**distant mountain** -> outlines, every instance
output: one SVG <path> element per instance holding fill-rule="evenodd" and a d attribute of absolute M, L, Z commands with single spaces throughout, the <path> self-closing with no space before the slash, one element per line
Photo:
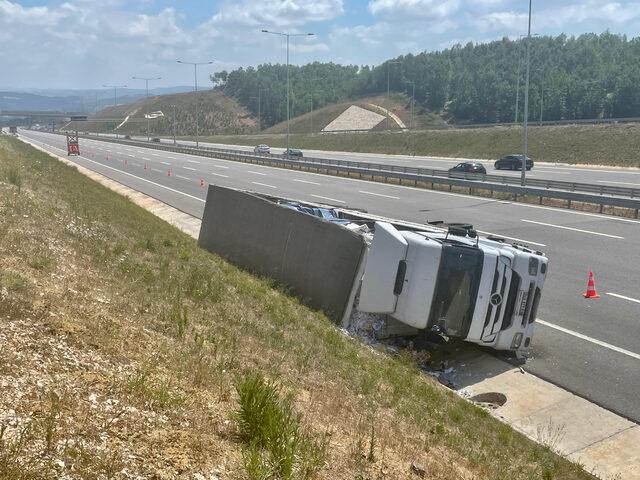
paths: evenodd
<path fill-rule="evenodd" d="M 72 111 L 93 113 L 98 110 L 113 106 L 114 100 L 113 89 L 104 88 L 98 89 L 27 89 L 5 88 L 0 90 L 0 110 L 54 111 Z M 145 97 L 146 90 L 138 88 L 118 89 L 117 104 L 124 104 L 132 103 Z M 154 88 L 149 90 L 149 96 L 189 92 L 194 88 L 189 86 L 175 86 L 171 87 Z"/>
<path fill-rule="evenodd" d="M 84 110 L 83 98 L 79 96 L 46 96 L 28 93 L 7 91 L 0 91 L 0 110 L 52 111 L 80 111 Z"/>

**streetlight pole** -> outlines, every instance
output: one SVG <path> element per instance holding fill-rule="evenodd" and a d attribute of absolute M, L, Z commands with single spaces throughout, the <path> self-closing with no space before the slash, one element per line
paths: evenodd
<path fill-rule="evenodd" d="M 117 105 L 117 88 L 127 88 L 127 85 L 107 85 L 103 84 L 104 89 L 105 88 L 113 88 L 114 90 L 114 107 L 118 106 Z M 116 137 L 117 140 L 118 136 L 117 129 L 118 128 L 114 129 Z"/>
<path fill-rule="evenodd" d="M 540 106 L 540 113 L 539 126 L 542 126 L 543 116 L 543 111 L 544 91 L 544 74 L 542 73 L 541 78 L 541 82 L 540 90 L 541 88 Z M 539 72 L 543 72 L 543 70 L 539 68 Z"/>
<path fill-rule="evenodd" d="M 406 81 L 405 79 L 405 83 L 411 85 L 412 87 L 411 111 L 411 116 L 409 136 L 410 136 L 412 154 L 415 155 L 415 151 L 413 139 L 414 119 L 414 114 L 415 92 L 415 81 Z"/>
<path fill-rule="evenodd" d="M 526 54 L 526 73 L 525 94 L 524 117 L 523 126 L 524 124 L 523 133 L 523 152 L 521 176 L 521 185 L 526 186 L 526 163 L 528 151 L 528 106 L 529 94 L 530 72 L 530 53 L 531 31 L 531 22 L 532 0 L 529 0 L 528 23 L 527 45 Z"/>
<path fill-rule="evenodd" d="M 387 97 L 387 117 L 386 122 L 387 130 L 391 129 L 390 128 L 390 114 L 389 110 L 390 104 L 390 68 L 392 64 L 397 64 L 402 63 L 399 61 L 391 61 L 387 62 Z"/>
<path fill-rule="evenodd" d="M 147 122 L 147 140 L 149 143 L 150 139 L 150 124 L 148 114 L 150 113 L 149 110 L 148 98 L 149 88 L 149 81 L 154 80 L 159 80 L 163 77 L 141 77 L 133 76 L 132 79 L 139 80 L 143 80 L 145 81 L 146 93 L 147 113 L 146 118 Z"/>
<path fill-rule="evenodd" d="M 194 75 L 195 97 L 195 122 L 196 132 L 195 136 L 196 142 L 196 148 L 199 148 L 199 141 L 198 137 L 199 133 L 198 128 L 198 98 L 197 75 L 197 65 L 205 65 L 212 64 L 214 61 L 202 62 L 189 62 L 178 60 L 177 63 L 189 65 L 193 65 L 194 69 Z"/>
<path fill-rule="evenodd" d="M 283 36 L 286 37 L 286 64 L 287 86 L 287 103 L 286 101 L 287 109 L 287 129 L 286 142 L 287 146 L 286 155 L 289 156 L 290 144 L 290 127 L 289 123 L 290 119 L 290 105 L 289 107 L 290 99 L 290 86 L 289 63 L 289 43 L 290 37 L 305 36 L 313 36 L 315 33 L 307 33 L 293 34 L 281 32 L 275 32 L 263 29 L 260 31 L 264 33 Z"/>

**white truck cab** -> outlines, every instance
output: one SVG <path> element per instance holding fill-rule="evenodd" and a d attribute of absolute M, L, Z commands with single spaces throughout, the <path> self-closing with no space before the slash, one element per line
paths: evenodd
<path fill-rule="evenodd" d="M 373 241 L 367 253 L 357 309 L 364 312 L 386 314 L 392 318 L 417 329 L 431 329 L 470 342 L 500 350 L 511 350 L 520 357 L 527 355 L 534 327 L 535 318 L 547 267 L 547 258 L 541 253 L 493 239 L 480 238 L 471 230 L 427 231 L 399 230 L 389 223 L 379 221 L 375 223 Z"/>

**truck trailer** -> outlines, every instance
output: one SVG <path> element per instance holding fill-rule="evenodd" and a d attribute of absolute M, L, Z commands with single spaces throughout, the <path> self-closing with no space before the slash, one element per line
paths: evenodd
<path fill-rule="evenodd" d="M 312 305 L 321 308 L 346 328 L 358 312 L 376 315 L 383 321 L 407 326 L 403 333 L 419 335 L 433 332 L 502 351 L 509 351 L 522 358 L 528 355 L 549 260 L 543 253 L 501 238 L 480 236 L 471 225 L 438 223 L 420 224 L 382 217 L 356 210 L 210 186 L 200 238 L 201 246 L 224 256 L 243 267 L 274 278 L 291 289 Z"/>

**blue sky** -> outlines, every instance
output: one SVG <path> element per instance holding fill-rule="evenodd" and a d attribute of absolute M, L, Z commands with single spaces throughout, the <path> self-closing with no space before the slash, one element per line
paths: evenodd
<path fill-rule="evenodd" d="M 94 88 L 106 83 L 124 83 L 136 85 L 131 76 L 163 76 L 156 86 L 184 85 L 192 82 L 192 71 L 175 62 L 179 59 L 190 61 L 216 60 L 213 65 L 199 70 L 199 82 L 205 84 L 211 72 L 268 62 L 283 62 L 286 57 L 282 38 L 259 33 L 262 28 L 292 32 L 314 32 L 316 36 L 292 40 L 291 61 L 298 64 L 315 61 L 373 65 L 400 54 L 439 50 L 457 43 L 484 42 L 507 36 L 514 38 L 526 33 L 528 0 L 243 0 L 229 1 L 185 0 L 174 2 L 166 0 L 0 0 L 0 87 L 27 88 Z M 533 0 L 533 32 L 544 35 L 573 34 L 609 31 L 637 37 L 640 26 L 640 0 Z"/>

